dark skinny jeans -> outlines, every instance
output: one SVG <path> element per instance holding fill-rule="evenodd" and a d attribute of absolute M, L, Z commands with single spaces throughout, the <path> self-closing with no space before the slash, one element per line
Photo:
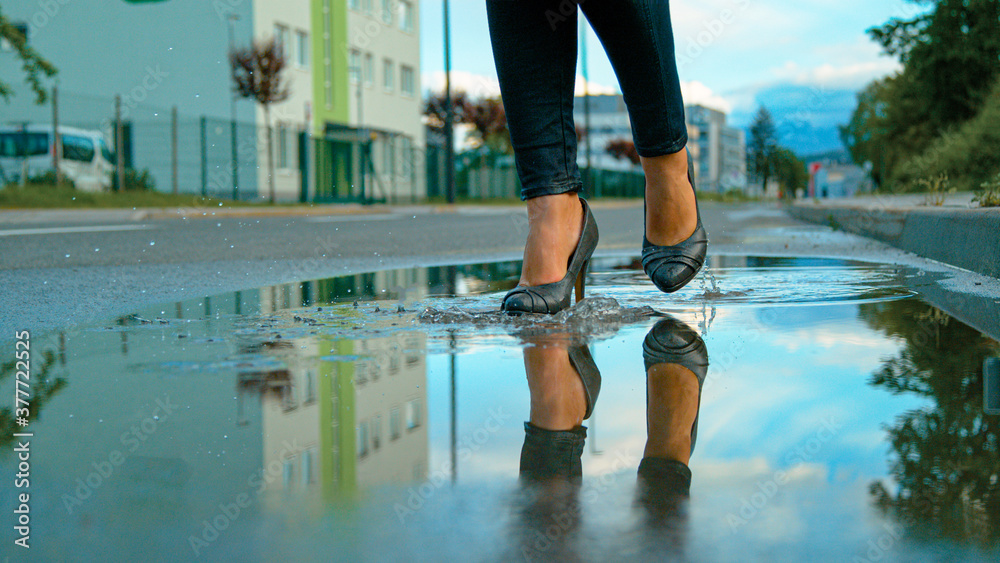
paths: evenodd
<path fill-rule="evenodd" d="M 639 155 L 647 158 L 677 153 L 685 147 L 687 140 L 683 103 L 677 70 L 668 0 L 486 0 L 493 51 L 524 200 L 547 195 L 580 192 L 582 184 L 577 162 L 577 141 L 573 112 L 578 40 L 578 7 L 587 17 L 602 43 L 615 70 L 631 120 L 633 137 Z"/>

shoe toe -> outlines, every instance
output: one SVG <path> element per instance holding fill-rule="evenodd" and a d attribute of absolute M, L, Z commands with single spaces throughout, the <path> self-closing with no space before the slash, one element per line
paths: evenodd
<path fill-rule="evenodd" d="M 529 292 L 519 292 L 507 296 L 504 300 L 501 307 L 502 311 L 511 314 L 517 314 L 534 312 L 535 299 Z"/>
<path fill-rule="evenodd" d="M 666 261 L 655 265 L 646 272 L 657 288 L 666 293 L 671 293 L 680 289 L 690 282 L 696 274 L 696 270 L 687 264 Z"/>

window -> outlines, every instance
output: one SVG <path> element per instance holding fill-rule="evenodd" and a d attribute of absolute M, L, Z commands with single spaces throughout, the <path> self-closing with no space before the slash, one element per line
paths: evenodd
<path fill-rule="evenodd" d="M 364 12 L 370 16 L 373 12 L 373 0 L 363 0 L 364 6 Z"/>
<path fill-rule="evenodd" d="M 399 17 L 399 26 L 401 30 L 412 33 L 414 30 L 414 11 L 412 2 L 408 0 L 401 0 L 399 7 L 400 16 Z"/>
<path fill-rule="evenodd" d="M 376 414 L 371 421 L 371 427 L 372 445 L 373 449 L 377 450 L 380 448 L 381 438 L 381 416 Z"/>
<path fill-rule="evenodd" d="M 406 427 L 409 432 L 421 426 L 421 420 L 420 403 L 419 399 L 413 399 L 406 404 Z"/>
<path fill-rule="evenodd" d="M 394 139 L 391 135 L 384 138 L 383 147 L 383 173 L 386 175 L 391 177 L 395 172 L 395 152 Z M 398 356 L 394 356 L 396 363 L 396 369 L 398 372 Z"/>
<path fill-rule="evenodd" d="M 403 94 L 411 97 L 415 95 L 415 73 L 412 67 L 401 65 L 401 90 Z"/>
<path fill-rule="evenodd" d="M 401 136 L 401 150 L 403 161 L 403 165 L 400 171 L 402 176 L 406 176 L 413 172 L 414 165 L 413 160 L 413 148 L 412 139 L 406 136 Z M 406 358 L 406 366 L 410 367 L 414 364 L 410 361 L 416 357 L 409 354 Z"/>
<path fill-rule="evenodd" d="M 391 0 L 382 0 L 381 5 L 381 17 L 382 21 L 386 24 L 391 24 L 393 19 L 391 4 Z"/>
<path fill-rule="evenodd" d="M 277 167 L 283 169 L 288 167 L 288 131 L 287 126 L 283 124 L 279 124 L 277 127 L 277 138 L 278 144 L 277 151 L 278 160 Z"/>
<path fill-rule="evenodd" d="M 395 76 L 394 73 L 394 66 L 393 62 L 389 59 L 384 59 L 384 87 L 387 92 L 393 91 L 395 86 L 394 81 Z"/>
<path fill-rule="evenodd" d="M 310 404 L 316 401 L 316 375 L 314 371 L 311 370 L 306 373 L 305 392 L 305 403 Z"/>
<path fill-rule="evenodd" d="M 49 152 L 48 133 L 34 133 L 12 132 L 0 134 L 0 156 L 5 157 L 28 156 L 44 155 Z"/>
<path fill-rule="evenodd" d="M 275 24 L 274 29 L 274 38 L 277 46 L 279 47 L 286 58 L 291 58 L 290 54 L 292 47 L 290 40 L 289 29 L 283 25 Z"/>
<path fill-rule="evenodd" d="M 389 430 L 390 434 L 390 440 L 396 440 L 400 437 L 401 429 L 401 414 L 399 406 L 392 408 L 390 412 Z"/>
<path fill-rule="evenodd" d="M 63 159 L 85 162 L 92 162 L 95 155 L 95 149 L 93 141 L 86 137 L 71 135 L 62 135 L 63 155 Z"/>
<path fill-rule="evenodd" d="M 303 451 L 302 456 L 302 483 L 306 485 L 313 484 L 315 483 L 314 461 L 315 457 L 315 448 L 310 448 Z"/>
<path fill-rule="evenodd" d="M 355 10 L 360 10 L 361 8 L 361 0 L 349 0 L 349 5 L 350 9 Z"/>
<path fill-rule="evenodd" d="M 304 68 L 308 65 L 309 54 L 308 33 L 301 31 L 296 31 L 296 62 L 297 66 Z"/>
<path fill-rule="evenodd" d="M 358 83 L 360 79 L 361 66 L 361 56 L 360 52 L 356 50 L 352 50 L 349 59 L 349 67 L 350 78 L 352 83 Z"/>
<path fill-rule="evenodd" d="M 368 430 L 367 421 L 361 421 L 357 428 L 357 454 L 359 458 L 363 458 L 369 454 L 368 446 Z"/>
<path fill-rule="evenodd" d="M 282 464 L 282 476 L 283 486 L 286 490 L 291 488 L 291 487 L 294 482 L 294 460 L 291 458 L 286 458 Z"/>
<path fill-rule="evenodd" d="M 372 86 L 374 79 L 375 72 L 374 61 L 374 56 L 370 53 L 366 53 L 364 61 L 364 78 L 366 86 Z"/>

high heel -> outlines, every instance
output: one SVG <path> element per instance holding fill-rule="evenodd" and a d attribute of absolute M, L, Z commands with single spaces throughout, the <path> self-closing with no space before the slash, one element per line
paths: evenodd
<path fill-rule="evenodd" d="M 666 317 L 655 324 L 645 338 L 642 346 L 643 350 L 644 366 L 648 374 L 650 368 L 658 364 L 676 364 L 689 370 L 697 377 L 699 393 L 698 399 L 700 412 L 701 391 L 706 377 L 709 364 L 707 349 L 703 340 L 695 331 L 686 324 L 671 317 Z M 696 414 L 691 431 L 691 451 L 693 452 L 697 434 L 698 415 Z"/>
<path fill-rule="evenodd" d="M 568 350 L 569 359 L 571 364 L 577 372 L 582 382 L 584 389 L 586 401 L 586 407 L 583 420 L 589 419 L 592 413 L 600 391 L 602 378 L 598 368 L 588 348 L 584 343 L 579 345 L 571 346 Z"/>
<path fill-rule="evenodd" d="M 671 246 L 661 246 L 653 245 L 644 234 L 643 240 L 642 261 L 644 270 L 656 286 L 665 293 L 672 293 L 682 288 L 692 280 L 704 265 L 709 241 L 701 220 L 692 170 L 693 166 L 690 154 L 688 154 L 688 178 L 695 193 L 697 224 L 693 233 L 686 240 Z"/>
<path fill-rule="evenodd" d="M 589 206 L 585 200 L 579 199 L 583 207 L 584 222 L 580 238 L 569 263 L 565 276 L 558 282 L 536 286 L 518 286 L 507 293 L 502 302 L 501 310 L 512 315 L 531 313 L 555 314 L 571 306 L 572 294 L 575 286 L 577 301 L 583 300 L 585 277 L 588 263 L 597 245 L 599 237 L 597 226 Z"/>

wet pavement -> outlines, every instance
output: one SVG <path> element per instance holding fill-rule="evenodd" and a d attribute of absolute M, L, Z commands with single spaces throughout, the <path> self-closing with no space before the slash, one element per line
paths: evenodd
<path fill-rule="evenodd" d="M 151 306 L 70 329 L 32 333 L 33 400 L 30 424 L 31 560 L 174 561 L 440 560 L 919 561 L 994 561 L 1000 558 L 1000 346 L 993 326 L 970 327 L 939 308 L 949 274 L 918 267 L 798 256 L 729 255 L 711 257 L 709 269 L 682 292 L 666 297 L 655 290 L 631 256 L 607 255 L 595 261 L 586 300 L 558 318 L 509 318 L 495 313 L 500 297 L 517 279 L 517 261 L 395 270 L 276 285 Z M 0 474 L 16 474 L 14 412 L 0 410 Z M 995 309 L 997 295 L 963 296 L 965 307 Z M 3 366 L 0 391 L 14 394 L 13 366 Z M 12 515 L 17 503 L 10 493 L 0 498 L 0 510 Z M 585 432 L 561 418 L 577 419 L 592 408 Z"/>

